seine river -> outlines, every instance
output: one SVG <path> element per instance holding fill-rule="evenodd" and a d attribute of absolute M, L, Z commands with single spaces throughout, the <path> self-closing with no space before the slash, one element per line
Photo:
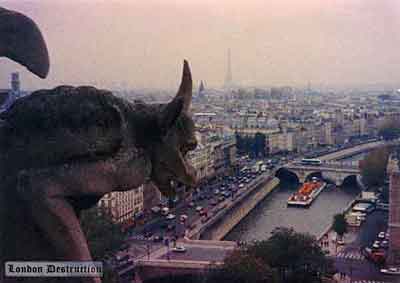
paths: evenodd
<path fill-rule="evenodd" d="M 268 196 L 245 218 L 225 237 L 225 240 L 245 241 L 260 240 L 269 238 L 271 232 L 277 227 L 291 227 L 300 232 L 306 232 L 316 236 L 320 235 L 331 223 L 334 215 L 340 212 L 354 199 L 358 192 L 356 188 L 352 187 L 343 188 L 332 186 L 325 188 L 309 208 L 287 207 L 287 201 L 289 197 L 297 188 L 290 188 L 290 186 L 281 184 L 272 194 Z M 363 157 L 358 155 L 346 160 L 358 160 Z"/>

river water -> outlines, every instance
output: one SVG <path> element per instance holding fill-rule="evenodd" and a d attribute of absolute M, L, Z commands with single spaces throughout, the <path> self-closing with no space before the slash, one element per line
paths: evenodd
<path fill-rule="evenodd" d="M 355 198 L 358 193 L 357 189 L 353 187 L 340 188 L 332 185 L 325 188 L 309 208 L 293 207 L 288 207 L 287 202 L 288 198 L 298 187 L 281 184 L 254 209 L 225 237 L 225 240 L 244 241 L 261 240 L 269 238 L 271 232 L 278 227 L 291 227 L 298 232 L 307 233 L 318 236 L 331 224 L 334 215 L 343 211 L 344 208 Z M 362 154 L 345 160 L 359 160 L 363 158 Z"/>

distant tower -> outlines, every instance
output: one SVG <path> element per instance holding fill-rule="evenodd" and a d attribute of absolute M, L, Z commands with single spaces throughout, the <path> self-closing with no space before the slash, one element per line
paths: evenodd
<path fill-rule="evenodd" d="M 203 99 L 204 97 L 204 91 L 205 89 L 203 81 L 201 81 L 198 92 L 198 98 Z"/>
<path fill-rule="evenodd" d="M 225 86 L 226 88 L 230 88 L 232 85 L 232 75 L 231 58 L 231 52 L 230 48 L 228 48 L 227 59 L 227 71 L 225 81 Z"/>
<path fill-rule="evenodd" d="M 204 91 L 205 88 L 204 85 L 203 81 L 201 81 L 199 89 L 199 94 Z"/>
<path fill-rule="evenodd" d="M 19 73 L 17 72 L 15 72 L 11 74 L 11 89 L 13 93 L 13 94 L 18 95 L 20 92 L 20 86 Z"/>

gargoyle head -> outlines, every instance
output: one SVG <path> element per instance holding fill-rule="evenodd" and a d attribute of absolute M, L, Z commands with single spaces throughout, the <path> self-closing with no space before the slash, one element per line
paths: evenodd
<path fill-rule="evenodd" d="M 47 48 L 45 42 L 41 33 L 34 21 L 22 14 L 2 8 L 0 6 L 0 57 L 6 57 L 26 67 L 27 69 L 41 78 L 45 78 L 47 76 L 49 69 L 49 58 Z"/>
<path fill-rule="evenodd" d="M 174 191 L 171 185 L 171 181 L 178 181 L 189 186 L 193 186 L 197 183 L 195 169 L 189 164 L 185 157 L 188 152 L 195 149 L 197 145 L 194 123 L 191 117 L 190 108 L 192 97 L 192 79 L 190 69 L 186 60 L 184 64 L 181 84 L 178 92 L 174 99 L 169 103 L 162 106 L 159 117 L 159 123 L 163 137 L 161 141 L 155 144 L 152 150 L 152 170 L 151 179 L 157 186 L 164 195 L 173 195 Z"/>

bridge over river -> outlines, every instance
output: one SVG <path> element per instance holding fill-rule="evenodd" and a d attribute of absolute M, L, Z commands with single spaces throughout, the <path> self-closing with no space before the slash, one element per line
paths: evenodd
<path fill-rule="evenodd" d="M 272 231 L 277 227 L 291 227 L 300 232 L 305 232 L 317 236 L 324 232 L 332 222 L 333 215 L 342 211 L 356 196 L 359 192 L 353 187 L 336 186 L 334 185 L 326 187 L 309 208 L 287 207 L 287 201 L 289 197 L 299 187 L 293 184 L 282 184 L 264 199 L 237 225 L 228 233 L 224 239 L 246 241 L 267 239 Z M 359 174 L 358 164 L 355 160 L 359 159 L 359 155 L 364 154 L 374 148 L 386 145 L 381 141 L 377 141 L 330 153 L 323 156 L 315 157 L 324 162 L 319 166 L 305 166 L 299 163 L 300 160 L 291 162 L 283 165 L 281 167 L 293 172 L 297 172 L 300 181 L 304 181 L 307 176 L 320 172 L 323 176 L 333 180 L 335 184 L 341 184 L 346 175 L 349 176 Z M 301 171 L 305 172 L 302 176 L 299 172 Z M 337 180 L 335 181 L 335 176 L 332 174 L 336 174 Z"/>
<path fill-rule="evenodd" d="M 338 186 L 342 184 L 346 178 L 353 176 L 357 177 L 361 173 L 358 165 L 358 161 L 354 162 L 338 161 L 340 162 L 332 161 L 324 161 L 323 163 L 317 166 L 307 165 L 302 164 L 299 162 L 295 162 L 287 164 L 281 168 L 288 170 L 297 176 L 299 182 L 302 183 L 309 179 L 313 176 L 317 176 L 326 180 L 330 181 Z M 278 169 L 277 175 L 278 177 L 280 173 Z"/>
<path fill-rule="evenodd" d="M 330 181 L 338 186 L 339 186 L 344 182 L 346 178 L 352 177 L 359 178 L 360 173 L 359 162 L 357 161 L 348 161 L 344 160 L 371 150 L 388 144 L 383 141 L 376 141 L 368 143 L 362 144 L 352 147 L 339 150 L 317 157 L 322 163 L 318 165 L 308 165 L 302 164 L 300 160 L 296 160 L 288 163 L 280 167 L 288 171 L 297 177 L 298 182 L 302 183 L 310 179 L 311 176 L 318 176 Z M 277 175 L 279 178 L 281 173 L 279 169 Z"/>

